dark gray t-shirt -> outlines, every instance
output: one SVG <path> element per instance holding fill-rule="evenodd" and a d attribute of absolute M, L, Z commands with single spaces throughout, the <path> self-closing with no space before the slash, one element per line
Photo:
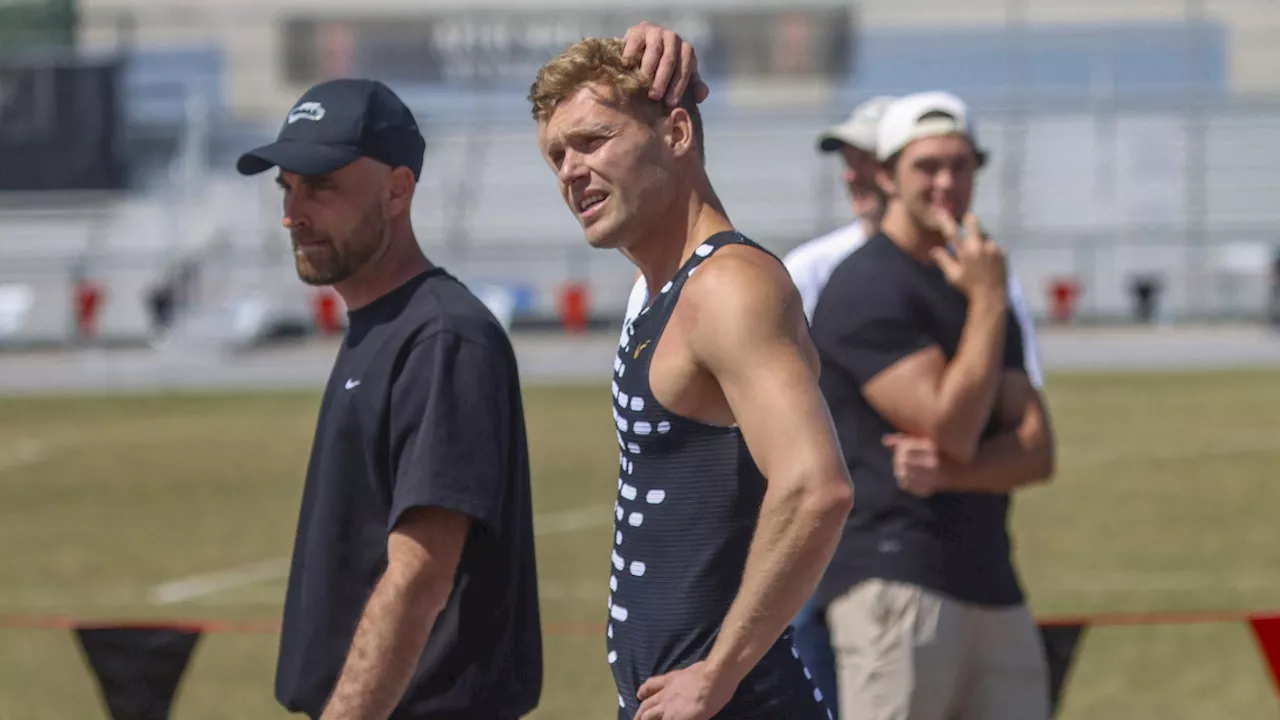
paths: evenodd
<path fill-rule="evenodd" d="M 542 683 L 542 657 L 525 430 L 516 360 L 504 330 L 478 299 L 445 271 L 435 268 L 349 316 L 351 323 L 323 397 L 304 490 L 287 596 L 276 682 L 276 696 L 287 709 L 318 717 L 334 687 L 368 597 L 387 565 L 387 535 L 406 511 L 416 507 L 438 507 L 462 513 L 473 519 L 448 603 L 439 616 L 393 720 L 517 718 L 536 707 Z"/>
<path fill-rule="evenodd" d="M 899 489 L 892 471 L 892 451 L 883 445 L 882 437 L 898 431 L 862 396 L 862 387 L 882 371 L 912 353 L 937 345 L 950 360 L 956 353 L 967 312 L 967 300 L 934 265 L 917 262 L 881 232 L 844 260 L 834 271 L 815 308 L 811 331 L 822 361 L 821 387 L 831 412 L 855 487 L 855 504 L 836 553 L 817 591 L 817 601 L 826 604 L 862 580 L 876 578 L 916 584 L 974 604 L 1003 606 L 1021 603 L 1024 598 L 1011 560 L 1007 521 L 1010 499 L 1008 494 L 949 492 L 923 499 Z M 1013 313 L 1009 313 L 1003 357 L 1005 369 L 1025 372 L 1020 328 Z M 985 441 L 998 432 L 993 412 L 982 436 Z"/>

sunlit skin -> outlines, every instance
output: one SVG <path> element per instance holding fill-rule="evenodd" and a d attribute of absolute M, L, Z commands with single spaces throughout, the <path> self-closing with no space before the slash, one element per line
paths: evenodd
<path fill-rule="evenodd" d="M 724 615 L 716 642 L 699 662 L 644 680 L 635 694 L 641 706 L 635 717 L 704 720 L 719 712 L 804 603 L 833 552 L 852 503 L 852 490 L 817 382 L 818 358 L 808 334 L 799 296 L 781 264 L 745 244 L 724 246 L 698 266 L 699 273 L 686 281 L 649 356 L 647 383 L 657 404 L 703 425 L 737 428 L 764 476 L 770 478 L 737 596 Z M 638 265 L 653 298 L 705 240 L 733 228 L 704 171 L 689 113 L 679 107 L 660 113 L 645 105 L 635 112 L 588 86 L 565 98 L 538 127 L 539 147 L 558 180 L 562 197 L 581 224 L 591 247 L 617 249 Z"/>
<path fill-rule="evenodd" d="M 650 285 L 651 297 L 705 238 L 733 228 L 703 170 L 689 113 L 677 107 L 660 114 L 647 107 L 637 112 L 614 100 L 609 93 L 588 84 L 560 103 L 550 117 L 538 124 L 538 139 L 544 158 L 556 175 L 561 195 L 582 226 L 588 243 L 593 247 L 617 249 L 635 263 Z"/>
<path fill-rule="evenodd" d="M 409 220 L 409 208 L 415 183 L 412 172 L 404 167 L 393 169 L 369 158 L 362 158 L 324 176 L 304 176 L 282 170 L 276 180 L 282 192 L 283 224 L 290 234 L 298 278 L 311 285 L 332 285 L 343 298 L 348 308 L 357 308 L 382 295 L 429 266 L 413 236 Z"/>
<path fill-rule="evenodd" d="M 559 105 L 547 121 L 539 124 L 539 142 L 546 160 L 556 174 L 561 195 L 582 226 L 588 242 L 592 247 L 626 249 L 644 235 L 653 233 L 677 208 L 678 159 L 688 150 L 677 153 L 664 140 L 665 118 L 652 124 L 594 87 L 584 87 Z"/>
<path fill-rule="evenodd" d="M 877 228 L 883 216 L 886 200 L 877 180 L 878 166 L 874 154 L 844 143 L 839 150 L 844 166 L 842 176 L 849 195 L 853 215 L 873 230 Z"/>
<path fill-rule="evenodd" d="M 970 206 L 979 160 L 970 142 L 961 136 L 948 135 L 923 138 L 910 143 L 901 152 L 893 169 L 881 168 L 878 173 L 878 182 L 892 200 L 883 223 L 884 230 L 910 252 L 923 260 L 927 260 L 929 249 L 947 244 L 944 229 L 961 221 Z M 939 215 L 949 216 L 950 223 Z"/>

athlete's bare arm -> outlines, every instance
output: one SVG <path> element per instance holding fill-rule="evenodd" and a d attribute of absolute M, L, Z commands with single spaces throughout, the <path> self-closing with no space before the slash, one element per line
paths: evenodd
<path fill-rule="evenodd" d="M 682 290 L 680 316 L 668 328 L 668 336 L 675 327 L 695 363 L 714 380 L 768 484 L 739 592 L 724 620 L 717 641 L 704 662 L 649 681 L 640 689 L 641 711 L 638 717 L 707 718 L 726 704 L 743 678 L 773 644 L 813 592 L 834 551 L 853 502 L 853 490 L 830 415 L 818 385 L 819 363 L 807 330 L 800 298 L 783 265 L 756 250 L 728 246 L 702 264 Z"/>
<path fill-rule="evenodd" d="M 947 276 L 968 298 L 968 312 L 955 356 L 949 364 L 940 348 L 932 346 L 908 355 L 863 384 L 863 395 L 871 405 L 895 427 L 907 434 L 930 438 L 944 454 L 962 465 L 973 461 L 982 432 L 994 408 L 1001 377 L 1008 308 L 1007 283 L 1003 255 L 997 246 L 982 237 L 975 217 L 968 216 L 969 236 L 960 241 L 954 222 L 945 229 L 949 241 L 956 250 L 956 259 L 938 249 L 933 256 Z"/>
<path fill-rule="evenodd" d="M 439 613 L 445 606 L 452 591 L 454 577 L 466 540 L 471 518 L 452 511 L 431 507 L 412 509 L 405 514 L 388 537 L 388 567 L 373 590 L 356 630 L 352 645 L 336 687 L 322 715 L 323 720 L 366 720 L 387 718 L 395 709 L 408 686 Z"/>

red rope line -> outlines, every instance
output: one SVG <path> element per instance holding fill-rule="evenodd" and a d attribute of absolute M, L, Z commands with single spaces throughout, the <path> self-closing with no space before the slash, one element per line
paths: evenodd
<path fill-rule="evenodd" d="M 85 619 L 62 615 L 0 614 L 0 629 L 52 629 L 61 630 L 118 628 L 131 629 L 163 629 L 197 633 L 273 634 L 280 631 L 280 621 L 233 621 L 210 619 L 179 619 L 169 620 L 147 619 Z M 1236 622 L 1247 622 L 1254 618 L 1280 619 L 1280 611 L 1219 611 L 1110 613 L 1048 616 L 1037 618 L 1037 624 L 1044 626 L 1085 625 L 1095 627 L 1150 625 L 1214 624 Z M 544 634 L 550 636 L 595 636 L 605 634 L 605 624 L 589 622 L 561 622 L 543 624 Z"/>

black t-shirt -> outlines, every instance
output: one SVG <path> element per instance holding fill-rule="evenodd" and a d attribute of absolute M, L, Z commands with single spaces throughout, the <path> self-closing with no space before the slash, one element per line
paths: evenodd
<path fill-rule="evenodd" d="M 904 357 L 931 346 L 938 346 L 950 361 L 956 353 L 967 312 L 967 299 L 935 266 L 914 260 L 882 233 L 871 238 L 835 269 L 816 306 L 811 331 L 822 361 L 820 385 L 829 406 L 855 487 L 855 504 L 836 553 L 818 589 L 818 602 L 828 602 L 864 579 L 877 578 L 914 584 L 975 604 L 1006 606 L 1024 601 L 1010 553 L 1007 519 L 1010 499 L 1008 494 L 945 492 L 923 499 L 899 489 L 892 471 L 892 451 L 883 445 L 882 436 L 899 431 L 866 401 L 860 389 L 872 378 Z M 1024 370 L 1021 334 L 1015 315 L 1009 312 L 1003 357 L 1004 369 Z M 988 439 L 999 431 L 993 412 L 981 438 Z"/>
<path fill-rule="evenodd" d="M 473 519 L 449 601 L 439 616 L 393 720 L 517 718 L 537 706 L 542 682 L 542 656 L 525 429 L 516 361 L 506 333 L 481 302 L 443 269 L 436 268 L 420 275 L 382 298 L 349 314 L 350 324 L 322 401 L 303 497 L 287 594 L 276 683 L 276 697 L 288 709 L 317 717 L 335 686 L 368 598 L 386 567 L 388 533 L 407 509 L 432 506 L 460 512 Z"/>

